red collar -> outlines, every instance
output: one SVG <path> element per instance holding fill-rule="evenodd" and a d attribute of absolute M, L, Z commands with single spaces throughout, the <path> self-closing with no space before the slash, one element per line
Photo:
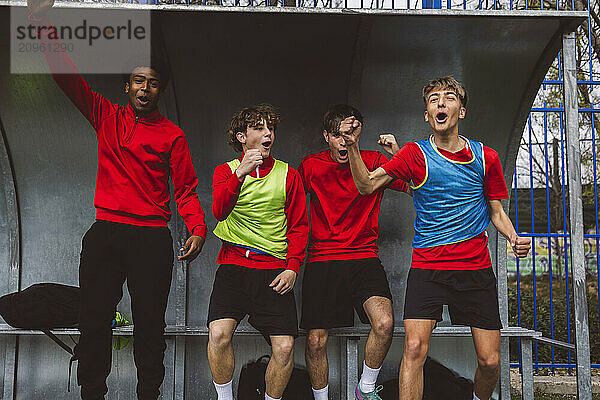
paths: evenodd
<path fill-rule="evenodd" d="M 135 110 L 131 104 L 128 104 L 126 108 L 126 113 L 133 118 L 137 118 L 139 120 L 150 122 L 152 122 L 157 121 L 162 118 L 162 116 L 159 111 L 157 106 L 157 108 L 151 113 L 146 115 L 140 115 L 135 112 Z"/>

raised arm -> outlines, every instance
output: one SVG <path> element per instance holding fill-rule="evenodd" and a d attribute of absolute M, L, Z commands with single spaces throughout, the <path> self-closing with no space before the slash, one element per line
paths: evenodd
<path fill-rule="evenodd" d="M 105 117 L 115 112 L 117 106 L 98 93 L 94 92 L 80 75 L 77 69 L 62 47 L 56 35 L 49 35 L 53 26 L 46 14 L 53 5 L 55 0 L 28 0 L 28 6 L 31 13 L 30 18 L 31 23 L 38 28 L 40 43 L 45 45 L 41 47 L 53 78 L 59 87 L 92 125 L 96 129 Z"/>
<path fill-rule="evenodd" d="M 531 241 L 529 238 L 519 237 L 511 221 L 504 211 L 500 200 L 488 200 L 490 219 L 496 228 L 510 243 L 516 257 L 521 258 L 526 257 L 531 247 Z"/>
<path fill-rule="evenodd" d="M 355 117 L 349 117 L 341 122 L 339 132 L 343 136 L 349 157 L 349 162 L 354 182 L 358 190 L 361 195 L 368 195 L 388 184 L 392 179 L 383 168 L 379 167 L 373 171 L 368 170 L 361 156 L 358 144 L 358 140 L 360 136 L 362 125 Z"/>

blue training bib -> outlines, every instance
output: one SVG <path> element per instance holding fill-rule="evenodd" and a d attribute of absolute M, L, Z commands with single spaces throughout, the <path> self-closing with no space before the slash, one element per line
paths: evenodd
<path fill-rule="evenodd" d="M 471 149 L 472 159 L 464 162 L 456 161 L 447 158 L 440 153 L 433 141 L 433 135 L 428 139 L 416 142 L 425 157 L 426 167 L 426 174 L 425 179 L 419 186 L 413 187 L 413 201 L 416 213 L 414 229 L 413 247 L 422 248 L 450 244 L 467 240 L 476 236 L 485 231 L 490 222 L 487 202 L 484 195 L 485 169 L 485 162 L 482 143 L 466 139 Z"/>

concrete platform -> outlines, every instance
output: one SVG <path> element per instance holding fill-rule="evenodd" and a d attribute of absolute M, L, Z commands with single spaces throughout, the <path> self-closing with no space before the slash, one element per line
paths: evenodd
<path fill-rule="evenodd" d="M 534 389 L 536 394 L 548 394 L 571 395 L 577 395 L 577 383 L 575 375 L 569 376 L 553 375 L 555 376 L 534 376 Z M 521 395 L 521 376 L 519 373 L 518 368 L 512 368 L 510 373 L 511 383 L 511 395 Z M 592 375 L 592 394 L 600 394 L 600 375 Z"/>

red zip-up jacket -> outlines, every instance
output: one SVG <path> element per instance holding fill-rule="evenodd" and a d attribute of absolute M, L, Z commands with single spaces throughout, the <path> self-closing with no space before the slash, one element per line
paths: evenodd
<path fill-rule="evenodd" d="M 65 52 L 51 51 L 44 53 L 55 82 L 90 123 L 96 132 L 98 143 L 98 169 L 94 203 L 97 219 L 140 226 L 166 226 L 171 214 L 169 205 L 170 197 L 168 182 L 170 176 L 173 182 L 175 201 L 189 231 L 194 235 L 206 237 L 204 214 L 195 190 L 198 182 L 193 166 L 186 137 L 180 128 L 156 111 L 151 115 L 142 117 L 136 115 L 131 105 L 124 107 L 114 103 L 92 90 L 87 83 L 79 74 L 76 68 Z M 46 43 L 58 43 L 58 40 L 44 36 L 39 39 Z M 46 17 L 40 24 L 51 26 Z M 72 71 L 68 75 L 54 71 Z"/>

